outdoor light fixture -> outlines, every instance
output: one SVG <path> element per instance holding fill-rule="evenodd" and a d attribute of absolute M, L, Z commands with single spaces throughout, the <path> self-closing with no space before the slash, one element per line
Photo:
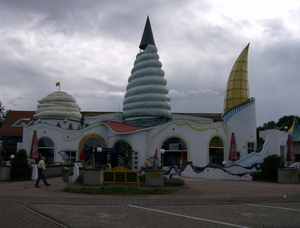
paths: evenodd
<path fill-rule="evenodd" d="M 98 160 L 97 164 L 100 165 L 101 165 L 101 157 L 100 153 L 102 152 L 102 148 L 100 147 L 99 147 L 95 150 L 98 152 L 96 156 L 97 156 L 97 162 Z"/>
<path fill-rule="evenodd" d="M 161 166 L 163 167 L 164 163 L 164 157 L 165 156 L 161 156 Z M 164 149 L 160 149 L 160 151 L 161 155 L 162 155 L 166 152 L 165 151 Z"/>

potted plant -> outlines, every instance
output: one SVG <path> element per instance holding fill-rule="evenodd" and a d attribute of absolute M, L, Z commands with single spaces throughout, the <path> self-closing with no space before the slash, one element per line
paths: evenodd
<path fill-rule="evenodd" d="M 3 153 L 3 151 L 1 151 L 0 156 L 0 180 L 9 180 L 10 178 L 11 167 L 10 166 L 6 166 L 5 157 Z"/>

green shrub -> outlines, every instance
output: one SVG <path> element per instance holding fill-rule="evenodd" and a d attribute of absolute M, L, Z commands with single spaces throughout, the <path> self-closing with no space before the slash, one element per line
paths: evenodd
<path fill-rule="evenodd" d="M 140 183 L 145 183 L 146 181 L 146 175 L 144 174 L 140 175 L 139 174 L 139 178 L 138 176 Z"/>
<path fill-rule="evenodd" d="M 29 164 L 28 163 L 28 157 L 26 151 L 27 150 L 21 149 L 15 154 L 15 158 L 11 159 L 11 178 L 14 179 L 30 178 L 31 169 Z"/>
<path fill-rule="evenodd" d="M 268 155 L 264 160 L 264 161 L 261 166 L 261 176 L 262 180 L 266 181 L 277 182 L 278 178 L 278 173 L 277 169 L 285 167 L 284 166 L 284 162 L 282 158 L 280 156 L 276 155 Z"/>
<path fill-rule="evenodd" d="M 257 172 L 252 172 L 251 174 L 253 178 L 253 181 L 262 181 L 262 172 L 260 171 L 255 171 Z"/>

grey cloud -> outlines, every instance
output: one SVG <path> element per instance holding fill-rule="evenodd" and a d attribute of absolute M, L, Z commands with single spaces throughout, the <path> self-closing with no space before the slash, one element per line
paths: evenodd
<path fill-rule="evenodd" d="M 297 114 L 298 110 L 287 106 L 287 99 L 296 107 L 299 88 L 298 83 L 300 42 L 298 41 L 299 29 L 291 29 L 291 23 L 295 28 L 299 27 L 299 9 L 291 9 L 289 21 L 279 15 L 275 18 L 266 18 L 259 21 L 249 18 L 238 19 L 219 11 L 220 22 L 206 19 L 218 9 L 209 1 L 197 1 L 125 0 L 121 1 L 99 0 L 82 1 L 66 0 L 41 1 L 31 0 L 24 1 L 16 0 L 0 1 L 0 66 L 1 72 L 0 99 L 5 107 L 24 110 L 35 110 L 38 100 L 57 89 L 53 84 L 57 81 L 61 81 L 61 89 L 74 96 L 82 110 L 119 110 L 122 104 L 128 77 L 133 66 L 147 15 L 149 15 L 158 50 L 170 91 L 172 111 L 183 112 L 223 112 L 223 98 L 227 80 L 231 69 L 236 59 L 246 45 L 250 41 L 249 62 L 249 77 L 250 95 L 256 97 L 258 124 L 274 119 L 282 114 Z M 255 33 L 259 29 L 265 32 Z"/>
<path fill-rule="evenodd" d="M 271 38 L 282 36 L 289 37 L 290 33 L 286 30 L 284 22 L 281 18 L 275 18 L 273 19 L 269 19 L 261 20 L 260 23 L 263 28 L 263 33 Z"/>
<path fill-rule="evenodd" d="M 287 40 L 283 42 L 272 43 L 262 49 L 256 49 L 252 54 L 251 59 L 253 66 L 252 71 L 257 75 L 261 75 L 264 80 L 268 78 L 269 82 L 276 81 L 279 85 L 281 82 L 290 83 L 294 83 L 300 70 L 299 62 L 300 60 L 300 42 L 292 40 Z"/>
<path fill-rule="evenodd" d="M 172 99 L 172 101 L 179 100 L 187 100 L 196 98 L 202 100 L 200 99 L 205 99 L 209 98 L 218 97 L 220 96 L 219 92 L 206 88 L 200 88 L 197 90 L 182 90 L 180 91 L 171 89 L 169 93 Z"/>

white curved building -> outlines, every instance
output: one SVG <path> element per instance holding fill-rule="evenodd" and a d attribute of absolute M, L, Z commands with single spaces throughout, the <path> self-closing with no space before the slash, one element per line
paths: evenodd
<path fill-rule="evenodd" d="M 40 101 L 34 116 L 34 124 L 23 127 L 23 142 L 21 147 L 30 152 L 33 131 L 37 131 L 39 143 L 39 153 L 47 157 L 47 162 L 63 162 L 60 151 L 66 152 L 71 163 L 80 160 L 87 160 L 94 152 L 97 165 L 110 163 L 112 167 L 122 165 L 134 170 L 139 170 L 144 164 L 145 159 L 154 155 L 157 150 L 163 166 L 178 165 L 191 163 L 196 167 L 204 167 L 210 164 L 223 165 L 224 161 L 228 164 L 234 164 L 234 161 L 228 161 L 232 132 L 236 137 L 236 148 L 239 158 L 245 157 L 256 149 L 256 124 L 255 99 L 250 97 L 248 82 L 248 74 L 247 70 L 249 45 L 247 45 L 235 62 L 229 76 L 224 98 L 223 114 L 175 114 L 171 112 L 171 103 L 168 94 L 167 81 L 157 51 L 148 17 L 140 46 L 141 52 L 137 56 L 127 86 L 123 104 L 123 112 L 88 115 L 80 110 L 74 98 L 65 92 L 54 92 L 48 95 Z M 97 152 L 98 147 L 102 147 L 102 153 Z M 159 153 L 162 148 L 165 153 Z M 190 175 L 188 171 L 185 175 Z"/>

